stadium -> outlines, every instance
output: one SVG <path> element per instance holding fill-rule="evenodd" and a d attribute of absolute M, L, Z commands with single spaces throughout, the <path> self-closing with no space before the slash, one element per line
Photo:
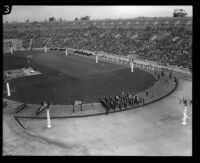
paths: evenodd
<path fill-rule="evenodd" d="M 192 65 L 192 17 L 159 17 L 157 18 L 115 19 L 105 20 L 86 20 L 66 21 L 32 22 L 13 24 L 6 23 L 3 27 L 3 64 L 4 76 L 3 95 L 4 135 L 5 145 L 3 150 L 5 155 L 152 155 L 191 155 L 191 129 L 192 99 L 191 95 Z M 18 149 L 12 149 L 7 140 L 8 134 L 15 135 L 11 140 L 19 139 Z M 184 106 L 187 106 L 189 118 L 184 118 Z M 32 149 L 27 145 L 23 147 L 26 142 L 38 145 Z M 32 140 L 34 136 L 36 140 Z"/>

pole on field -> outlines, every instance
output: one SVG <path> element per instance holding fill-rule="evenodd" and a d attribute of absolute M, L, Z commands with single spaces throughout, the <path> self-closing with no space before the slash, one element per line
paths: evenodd
<path fill-rule="evenodd" d="M 67 51 L 67 47 L 66 50 L 66 57 L 68 55 Z"/>
<path fill-rule="evenodd" d="M 7 91 L 8 96 L 11 96 L 9 84 L 8 80 L 6 83 Z"/>
<path fill-rule="evenodd" d="M 189 118 L 187 114 L 187 106 L 184 106 L 183 114 L 182 125 L 187 125 L 187 118 Z"/>
<path fill-rule="evenodd" d="M 12 55 L 14 51 L 13 46 L 13 36 L 10 36 L 10 42 L 11 40 L 10 45 L 10 51 Z"/>
<path fill-rule="evenodd" d="M 98 63 L 98 55 L 96 55 L 96 63 Z"/>
<path fill-rule="evenodd" d="M 10 96 L 11 96 L 10 88 L 9 84 L 10 78 L 7 74 L 4 73 L 4 82 L 6 85 L 7 91 L 7 95 Z"/>
<path fill-rule="evenodd" d="M 183 125 L 187 125 L 187 118 L 190 119 L 192 118 L 188 116 L 187 113 L 188 107 L 187 109 L 188 103 L 187 105 L 187 100 L 183 98 L 183 100 L 179 99 L 179 104 L 183 103 L 184 107 L 184 109 L 180 111 L 183 113 L 182 124 Z"/>
<path fill-rule="evenodd" d="M 30 43 L 29 50 L 33 49 L 32 48 L 32 37 L 30 40 Z"/>
<path fill-rule="evenodd" d="M 130 66 L 131 64 L 131 72 L 133 72 L 133 69 L 134 65 L 132 61 L 131 60 Z"/>
<path fill-rule="evenodd" d="M 12 55 L 13 53 L 13 47 L 12 45 L 10 49 L 11 53 Z"/>
<path fill-rule="evenodd" d="M 47 53 L 47 50 L 46 46 L 44 47 L 45 53 Z"/>
<path fill-rule="evenodd" d="M 45 109 L 47 110 L 47 128 L 51 128 L 50 113 L 49 110 L 51 109 L 49 108 Z"/>

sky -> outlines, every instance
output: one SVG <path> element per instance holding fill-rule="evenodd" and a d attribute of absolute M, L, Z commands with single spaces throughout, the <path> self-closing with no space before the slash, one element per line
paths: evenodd
<path fill-rule="evenodd" d="M 3 22 L 7 22 L 6 21 L 10 22 L 14 21 L 23 22 L 27 20 L 28 19 L 31 21 L 43 21 L 46 19 L 48 20 L 49 17 L 54 17 L 59 20 L 60 16 L 63 20 L 73 20 L 77 17 L 79 18 L 86 15 L 90 16 L 90 19 L 112 19 L 125 18 L 146 17 L 171 17 L 173 14 L 174 9 L 183 9 L 189 14 L 186 16 L 192 16 L 192 6 L 12 6 L 12 11 L 10 15 L 4 15 L 3 18 Z"/>

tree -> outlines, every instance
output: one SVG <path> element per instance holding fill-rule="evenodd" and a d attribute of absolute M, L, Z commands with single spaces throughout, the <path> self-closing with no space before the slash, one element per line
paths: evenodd
<path fill-rule="evenodd" d="M 50 16 L 49 21 L 54 22 L 52 21 L 56 21 L 57 20 L 53 17 L 51 17 Z"/>

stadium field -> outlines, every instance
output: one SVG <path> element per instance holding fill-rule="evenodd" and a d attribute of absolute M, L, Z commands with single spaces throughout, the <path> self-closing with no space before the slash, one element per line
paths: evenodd
<path fill-rule="evenodd" d="M 145 90 L 152 86 L 156 81 L 153 75 L 139 69 L 134 69 L 133 73 L 130 72 L 130 67 L 115 64 L 102 61 L 100 61 L 97 65 L 94 58 L 92 58 L 74 55 L 72 52 L 66 57 L 64 52 L 55 51 L 51 51 L 47 53 L 35 51 L 27 52 L 17 52 L 12 55 L 8 54 L 4 54 L 3 61 L 3 70 L 10 70 L 28 67 L 27 66 L 27 62 L 26 55 L 32 55 L 32 59 L 30 66 L 36 69 L 43 74 L 17 78 L 10 81 L 10 86 L 12 95 L 7 98 L 20 102 L 25 102 L 35 104 L 39 104 L 43 100 L 51 100 L 55 106 L 55 104 L 69 104 L 76 99 L 80 99 L 85 103 L 94 102 L 98 102 L 101 97 L 106 96 L 111 96 L 120 94 L 122 92 L 132 92 L 137 93 Z"/>

